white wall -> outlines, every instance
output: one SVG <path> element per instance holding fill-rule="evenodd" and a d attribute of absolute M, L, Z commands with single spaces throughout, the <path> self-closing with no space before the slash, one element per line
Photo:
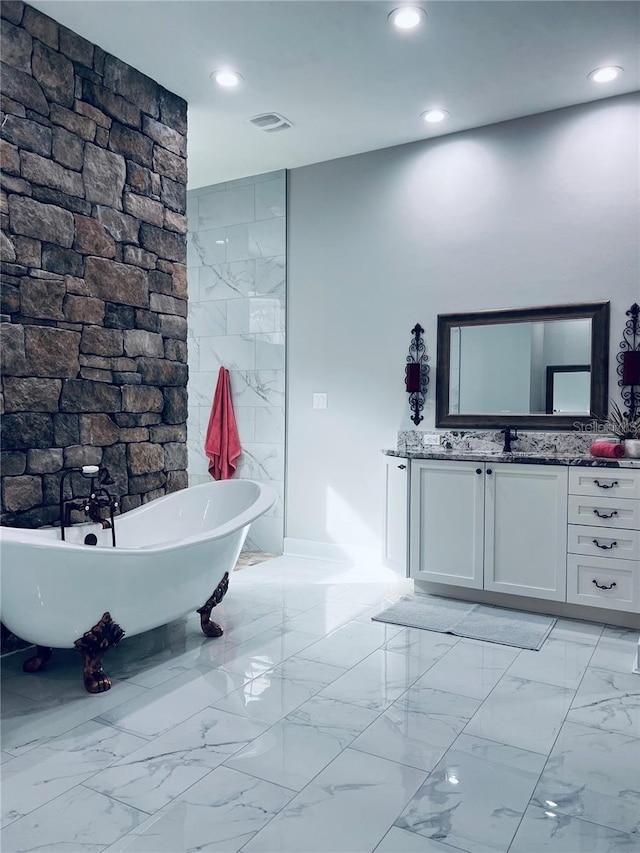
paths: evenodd
<path fill-rule="evenodd" d="M 278 494 L 277 504 L 266 514 L 252 524 L 245 548 L 280 554 L 283 546 L 285 294 L 285 197 L 286 177 L 283 170 L 188 192 L 188 283 L 189 295 L 188 468 L 190 485 L 209 481 L 208 461 L 204 452 L 204 441 L 220 365 L 229 369 L 232 397 L 242 451 L 235 477 L 267 482 Z"/>
<path fill-rule="evenodd" d="M 397 429 L 412 428 L 403 379 L 411 328 L 419 321 L 424 328 L 432 371 L 423 428 L 434 427 L 436 320 L 438 313 L 522 307 L 610 299 L 612 304 L 611 349 L 614 353 L 629 305 L 640 297 L 638 245 L 638 97 L 629 95 L 431 140 L 323 163 L 290 171 L 288 213 L 288 425 L 286 537 L 378 547 L 382 520 L 381 448 L 395 446 Z M 312 392 L 328 392 L 328 409 L 312 409 Z M 610 359 L 610 388 L 616 390 L 615 363 Z"/>

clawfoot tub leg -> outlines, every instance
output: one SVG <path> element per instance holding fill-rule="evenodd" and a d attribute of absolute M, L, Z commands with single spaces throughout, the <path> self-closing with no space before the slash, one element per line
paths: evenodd
<path fill-rule="evenodd" d="M 111 688 L 111 682 L 102 669 L 102 659 L 105 652 L 120 642 L 125 633 L 119 625 L 112 620 L 109 612 L 105 612 L 99 622 L 81 637 L 75 641 L 74 645 L 83 656 L 83 675 L 84 685 L 87 691 L 94 694 L 104 692 Z"/>
<path fill-rule="evenodd" d="M 202 632 L 208 637 L 218 637 L 223 634 L 223 630 L 221 626 L 210 620 L 210 615 L 213 608 L 221 602 L 228 589 L 229 581 L 229 573 L 225 571 L 225 574 L 213 593 L 204 605 L 196 611 L 200 614 Z"/>
<path fill-rule="evenodd" d="M 23 671 L 29 673 L 35 673 L 41 670 L 50 659 L 52 655 L 52 648 L 36 645 L 36 654 L 26 660 L 23 664 Z"/>

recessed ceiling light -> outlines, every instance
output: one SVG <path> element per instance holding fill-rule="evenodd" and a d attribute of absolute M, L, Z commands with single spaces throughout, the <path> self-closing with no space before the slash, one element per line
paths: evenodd
<path fill-rule="evenodd" d="M 421 116 L 425 122 L 430 123 L 438 123 L 443 121 L 449 116 L 448 112 L 442 109 L 438 108 L 433 108 L 423 113 Z"/>
<path fill-rule="evenodd" d="M 396 9 L 391 12 L 388 17 L 389 21 L 397 28 L 403 30 L 408 30 L 413 29 L 421 24 L 426 17 L 426 12 L 421 8 L 417 6 L 404 6 Z"/>
<path fill-rule="evenodd" d="M 239 84 L 243 78 L 238 72 L 228 69 L 224 69 L 212 72 L 211 77 L 216 83 L 218 85 L 224 88 L 233 88 L 239 85 Z"/>
<path fill-rule="evenodd" d="M 597 83 L 604 83 L 613 81 L 623 73 L 623 68 L 615 66 L 605 66 L 593 70 L 588 75 L 588 79 Z"/>

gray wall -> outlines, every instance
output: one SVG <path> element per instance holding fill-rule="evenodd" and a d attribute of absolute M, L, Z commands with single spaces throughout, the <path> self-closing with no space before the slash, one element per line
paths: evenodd
<path fill-rule="evenodd" d="M 411 328 L 418 320 L 424 327 L 432 375 L 422 428 L 434 428 L 436 317 L 442 313 L 611 299 L 611 353 L 615 352 L 629 304 L 638 300 L 638 96 L 629 95 L 400 147 L 391 148 L 293 170 L 290 174 L 288 248 L 288 425 L 286 537 L 378 547 L 382 521 L 381 447 L 395 446 L 397 430 L 411 427 L 403 378 Z M 312 409 L 312 392 L 328 392 L 328 409 Z M 613 358 L 610 367 L 612 392 L 616 388 Z"/>

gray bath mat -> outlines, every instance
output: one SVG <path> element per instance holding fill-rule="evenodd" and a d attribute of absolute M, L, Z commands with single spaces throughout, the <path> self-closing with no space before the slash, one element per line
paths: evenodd
<path fill-rule="evenodd" d="M 427 595 L 409 594 L 396 603 L 372 618 L 377 621 L 451 634 L 458 636 L 533 650 L 540 649 L 556 622 L 554 617 Z"/>

